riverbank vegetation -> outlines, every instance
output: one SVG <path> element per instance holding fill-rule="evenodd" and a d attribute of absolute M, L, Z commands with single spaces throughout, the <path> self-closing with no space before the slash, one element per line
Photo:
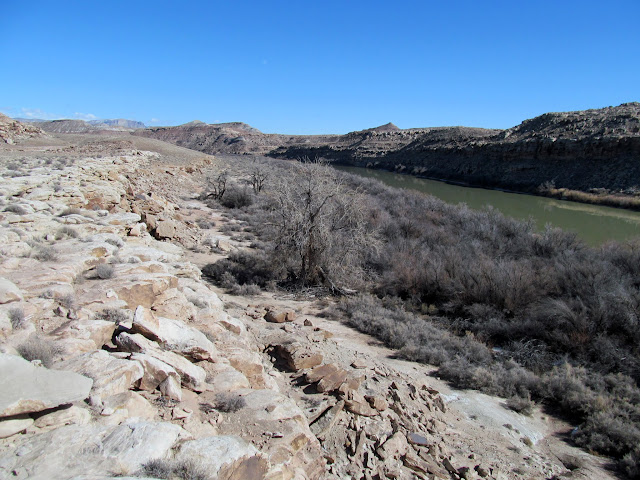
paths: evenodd
<path fill-rule="evenodd" d="M 550 182 L 546 182 L 539 186 L 536 193 L 544 196 L 583 203 L 640 211 L 640 197 L 638 192 L 634 190 L 627 193 L 612 193 L 604 189 L 596 189 L 592 192 L 588 192 L 563 188 L 556 188 L 554 184 Z"/>
<path fill-rule="evenodd" d="M 203 273 L 218 283 L 292 289 L 319 288 L 341 297 L 332 313 L 358 329 L 382 340 L 404 358 L 439 366 L 438 374 L 461 388 L 472 388 L 505 397 L 512 408 L 527 412 L 534 401 L 545 405 L 579 425 L 571 439 L 585 449 L 617 458 L 630 476 L 640 477 L 640 241 L 589 248 L 574 235 L 549 227 L 537 234 L 532 224 L 511 219 L 490 208 L 480 211 L 447 204 L 431 196 L 386 187 L 380 182 L 345 174 L 316 163 L 268 161 L 268 175 L 259 191 L 249 188 L 252 168 L 266 160 L 243 158 L 229 159 L 227 175 L 236 180 L 226 188 L 245 200 L 230 203 L 229 214 L 246 223 L 244 227 L 257 237 L 251 248 L 203 268 Z M 223 203 L 224 198 L 210 200 Z"/>

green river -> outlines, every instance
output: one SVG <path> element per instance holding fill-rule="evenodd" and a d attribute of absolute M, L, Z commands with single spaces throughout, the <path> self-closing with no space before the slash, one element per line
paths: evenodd
<path fill-rule="evenodd" d="M 548 223 L 566 230 L 575 232 L 588 244 L 596 246 L 609 240 L 624 241 L 640 235 L 640 213 L 627 210 L 579 203 L 529 195 L 455 185 L 448 183 L 388 172 L 355 167 L 336 167 L 340 170 L 379 180 L 392 187 L 411 189 L 430 194 L 452 204 L 464 203 L 471 208 L 478 209 L 491 205 L 506 215 L 525 220 L 532 218 L 540 231 Z"/>

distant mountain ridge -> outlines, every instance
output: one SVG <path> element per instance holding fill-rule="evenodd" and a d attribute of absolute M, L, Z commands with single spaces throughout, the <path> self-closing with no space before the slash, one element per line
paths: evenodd
<path fill-rule="evenodd" d="M 340 135 L 295 135 L 265 134 L 243 123 L 210 124 L 192 123 L 174 127 L 158 127 L 136 130 L 133 134 L 162 140 L 210 154 L 254 154 L 282 158 L 323 158 L 338 164 L 378 168 L 476 185 L 505 188 L 528 192 L 535 191 L 544 182 L 553 182 L 556 186 L 585 191 L 602 188 L 613 191 L 640 191 L 640 103 L 632 102 L 613 107 L 570 112 L 546 113 L 508 129 L 487 129 L 458 126 L 452 127 L 401 129 L 390 123 L 382 126 Z"/>
<path fill-rule="evenodd" d="M 99 133 L 102 131 L 132 131 L 136 129 L 143 129 L 147 127 L 144 123 L 137 121 L 125 119 L 104 119 L 87 121 L 75 119 L 43 120 L 41 119 L 29 119 L 15 118 L 22 123 L 34 124 L 45 131 L 53 133 Z"/>

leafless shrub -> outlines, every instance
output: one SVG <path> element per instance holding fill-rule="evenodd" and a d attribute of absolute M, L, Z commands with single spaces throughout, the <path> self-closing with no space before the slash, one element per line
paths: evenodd
<path fill-rule="evenodd" d="M 222 412 L 229 413 L 233 413 L 238 411 L 246 406 L 246 402 L 244 398 L 235 393 L 231 392 L 224 392 L 216 394 L 216 398 L 215 409 Z"/>
<path fill-rule="evenodd" d="M 96 274 L 97 278 L 102 279 L 109 279 L 113 277 L 115 271 L 113 266 L 108 264 L 99 264 L 96 268 Z"/>
<path fill-rule="evenodd" d="M 52 341 L 36 335 L 32 335 L 23 343 L 16 348 L 18 352 L 27 361 L 40 360 L 44 366 L 49 367 L 52 363 L 54 359 L 60 352 L 60 348 Z"/>
<path fill-rule="evenodd" d="M 115 308 L 105 308 L 100 312 L 96 314 L 96 318 L 102 320 L 113 322 L 119 324 L 128 321 L 130 318 L 130 314 L 125 311 L 121 309 Z"/>
<path fill-rule="evenodd" d="M 533 412 L 534 403 L 531 400 L 529 396 L 525 397 L 517 397 L 512 397 L 507 400 L 506 404 L 509 409 L 527 416 L 530 416 Z"/>
<path fill-rule="evenodd" d="M 56 298 L 57 302 L 63 307 L 69 310 L 71 310 L 75 309 L 77 305 L 75 296 L 72 294 L 67 294 Z"/>
<path fill-rule="evenodd" d="M 15 330 L 21 329 L 26 327 L 27 323 L 23 309 L 18 307 L 13 307 L 8 312 L 9 319 L 12 327 Z"/>
<path fill-rule="evenodd" d="M 28 214 L 28 210 L 22 206 L 18 204 L 10 204 L 4 208 L 5 213 L 6 212 L 13 213 L 19 215 L 24 215 Z"/>
<path fill-rule="evenodd" d="M 161 479 L 194 480 L 211 480 L 211 477 L 204 466 L 193 460 L 185 460 L 179 461 L 158 459 L 154 459 L 142 465 L 141 469 L 137 476 L 143 476 Z"/>
<path fill-rule="evenodd" d="M 56 240 L 60 240 L 66 237 L 67 238 L 77 238 L 79 237 L 79 233 L 73 228 L 69 226 L 64 226 L 57 230 L 57 231 L 55 235 Z"/>
<path fill-rule="evenodd" d="M 58 216 L 63 217 L 71 215 L 82 215 L 82 210 L 74 207 L 75 208 L 67 208 L 62 211 Z"/>
<path fill-rule="evenodd" d="M 54 247 L 39 245 L 36 247 L 34 252 L 32 252 L 31 256 L 36 259 L 43 262 L 53 262 L 58 260 L 59 256 L 58 251 Z"/>

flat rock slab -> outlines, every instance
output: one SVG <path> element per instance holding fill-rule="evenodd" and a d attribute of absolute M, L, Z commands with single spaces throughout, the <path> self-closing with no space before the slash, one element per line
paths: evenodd
<path fill-rule="evenodd" d="M 37 367 L 22 358 L 12 355 L 0 353 L 0 376 L 3 386 L 0 390 L 0 417 L 10 416 L 41 411 L 85 399 L 89 394 L 93 384 L 93 380 L 73 372 L 65 371 L 50 370 L 43 367 Z"/>
<path fill-rule="evenodd" d="M 165 422 L 136 422 L 117 426 L 75 425 L 66 426 L 38 435 L 28 436 L 16 443 L 14 448 L 0 453 L 0 478 L 9 478 L 36 480 L 62 479 L 93 475 L 104 475 L 107 471 L 116 473 L 116 467 L 122 471 L 135 472 L 145 463 L 153 459 L 163 458 L 180 439 L 188 438 L 188 433 L 178 426 Z M 19 475 L 12 475 L 13 470 Z"/>

